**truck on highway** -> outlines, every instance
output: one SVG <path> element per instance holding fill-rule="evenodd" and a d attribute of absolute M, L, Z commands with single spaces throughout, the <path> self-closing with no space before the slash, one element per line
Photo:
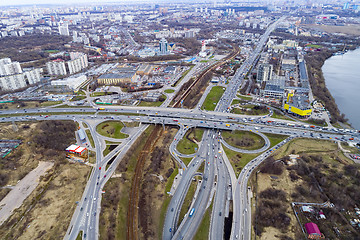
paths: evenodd
<path fill-rule="evenodd" d="M 226 127 L 230 127 L 230 124 L 226 124 Z"/>
<path fill-rule="evenodd" d="M 105 110 L 105 108 L 98 108 L 98 110 Z"/>
<path fill-rule="evenodd" d="M 192 208 L 189 214 L 189 217 L 192 217 L 194 213 L 195 209 L 196 208 Z"/>

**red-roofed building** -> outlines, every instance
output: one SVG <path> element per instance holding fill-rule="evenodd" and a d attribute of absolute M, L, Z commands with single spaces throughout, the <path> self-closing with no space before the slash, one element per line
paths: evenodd
<path fill-rule="evenodd" d="M 307 223 L 305 224 L 305 228 L 308 234 L 308 238 L 311 239 L 321 239 L 325 238 L 323 234 L 320 231 L 317 225 L 316 224 L 311 222 L 312 223 Z"/>
<path fill-rule="evenodd" d="M 86 148 L 75 145 L 71 145 L 67 148 L 66 149 L 67 152 L 76 154 L 82 156 L 86 155 L 87 151 L 87 149 Z"/>

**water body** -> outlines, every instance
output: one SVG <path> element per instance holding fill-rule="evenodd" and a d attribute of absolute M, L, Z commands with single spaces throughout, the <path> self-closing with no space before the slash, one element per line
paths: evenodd
<path fill-rule="evenodd" d="M 332 56 L 332 57 L 326 60 L 322 68 L 323 73 L 325 80 L 326 85 L 330 92 L 334 98 L 337 105 L 341 113 L 344 113 L 350 124 L 356 129 L 360 129 L 360 47 L 357 50 L 347 52 L 343 55 Z"/>

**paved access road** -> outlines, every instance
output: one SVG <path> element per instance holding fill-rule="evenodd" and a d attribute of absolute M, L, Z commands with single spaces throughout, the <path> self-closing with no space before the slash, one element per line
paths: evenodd
<path fill-rule="evenodd" d="M 13 211 L 21 206 L 23 202 L 32 192 L 36 188 L 39 183 L 39 178 L 47 172 L 54 164 L 53 162 L 39 162 L 39 165 L 35 169 L 30 172 L 14 186 L 14 188 L 1 200 L 0 205 L 0 226 L 5 221 L 12 215 Z"/>

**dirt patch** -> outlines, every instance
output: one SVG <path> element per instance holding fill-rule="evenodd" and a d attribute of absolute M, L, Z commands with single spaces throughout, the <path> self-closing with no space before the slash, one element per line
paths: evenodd
<path fill-rule="evenodd" d="M 310 27 L 317 30 L 321 30 L 330 33 L 339 33 L 343 34 L 350 35 L 360 36 L 360 24 L 347 24 L 349 25 L 342 26 L 338 26 L 320 25 L 307 25 L 305 26 Z"/>
<path fill-rule="evenodd" d="M 63 238 L 66 232 L 68 224 L 70 223 L 71 217 L 76 206 L 75 202 L 80 200 L 83 190 L 86 184 L 88 174 L 90 170 L 88 166 L 76 164 L 65 163 L 54 167 L 45 177 L 42 177 L 38 186 L 23 203 L 21 207 L 14 211 L 14 214 L 0 227 L 0 235 L 7 239 L 49 239 L 54 238 L 58 239 Z"/>
<path fill-rule="evenodd" d="M 76 201 L 80 200 L 90 169 L 88 166 L 78 164 L 72 164 L 67 161 L 65 157 L 65 152 L 62 146 L 66 146 L 74 141 L 74 130 L 77 126 L 71 121 L 48 121 L 44 122 L 24 123 L 16 123 L 16 127 L 11 124 L 1 124 L 0 131 L 0 137 L 6 139 L 21 139 L 23 143 L 14 151 L 1 160 L 1 168 L 0 172 L 5 173 L 9 176 L 8 184 L 14 185 L 38 165 L 39 161 L 49 160 L 55 164 L 49 172 L 44 176 L 40 178 L 38 186 L 35 189 L 24 201 L 22 205 L 14 211 L 12 216 L 0 226 L 0 236 L 4 239 L 61 239 L 65 234 L 72 215 L 76 205 Z M 50 148 L 46 148 L 50 142 L 46 141 L 47 137 L 56 135 L 49 141 L 56 141 L 60 144 L 50 144 Z"/>
<path fill-rule="evenodd" d="M 30 195 L 33 190 L 35 189 L 39 182 L 39 178 L 46 173 L 46 171 L 52 167 L 55 164 L 51 162 L 40 162 L 38 167 L 33 170 L 28 174 L 21 180 L 16 185 L 12 190 L 0 203 L 0 225 L 10 216 L 15 209 L 21 206 L 26 197 Z"/>

